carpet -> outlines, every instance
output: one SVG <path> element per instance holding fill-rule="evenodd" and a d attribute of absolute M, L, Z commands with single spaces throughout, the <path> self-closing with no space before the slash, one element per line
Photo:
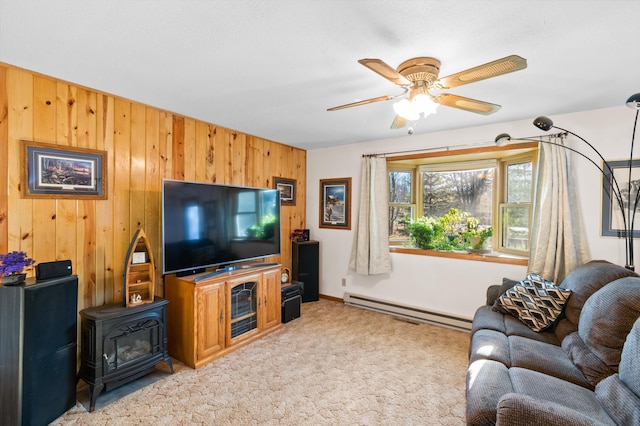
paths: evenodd
<path fill-rule="evenodd" d="M 81 381 L 78 391 L 78 404 L 54 422 L 55 426 L 70 425 L 342 425 L 463 425 L 465 421 L 465 380 L 468 357 L 469 333 L 429 324 L 407 322 L 391 316 L 324 299 L 315 302 L 303 303 L 301 317 L 282 325 L 281 329 L 195 371 L 174 359 L 175 374 L 169 374 L 165 363 L 158 364 L 157 371 L 148 377 L 100 395 L 94 413 L 88 413 L 88 391 Z"/>

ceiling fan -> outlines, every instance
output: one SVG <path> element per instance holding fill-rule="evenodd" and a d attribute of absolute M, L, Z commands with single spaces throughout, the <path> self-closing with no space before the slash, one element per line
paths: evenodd
<path fill-rule="evenodd" d="M 443 105 L 485 115 L 491 114 L 499 110 L 501 106 L 483 101 L 446 93 L 432 94 L 431 90 L 449 89 L 493 77 L 524 69 L 527 65 L 526 59 L 516 55 L 512 55 L 453 74 L 439 79 L 440 60 L 429 57 L 420 57 L 407 60 L 402 63 L 395 69 L 379 59 L 360 59 L 358 62 L 373 71 L 402 88 L 403 92 L 397 95 L 386 95 L 334 107 L 326 110 L 332 111 L 408 96 L 394 105 L 396 116 L 390 128 L 401 128 L 405 126 L 408 120 L 419 120 L 421 112 L 425 116 L 434 112 L 438 105 Z"/>

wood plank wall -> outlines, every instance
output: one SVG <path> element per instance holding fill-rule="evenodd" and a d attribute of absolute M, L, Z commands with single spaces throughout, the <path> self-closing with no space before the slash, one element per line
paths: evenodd
<path fill-rule="evenodd" d="M 306 151 L 165 111 L 8 65 L 0 63 L 0 253 L 16 250 L 26 251 L 37 263 L 70 259 L 79 278 L 79 309 L 122 301 L 124 260 L 130 240 L 138 227 L 143 227 L 152 244 L 158 271 L 161 271 L 161 183 L 163 178 L 270 188 L 274 176 L 297 180 L 296 206 L 282 206 L 282 255 L 267 259 L 291 267 L 291 247 L 289 237 L 292 230 L 305 227 Z M 108 196 L 107 200 L 33 199 L 21 197 L 20 140 L 103 150 L 107 152 Z M 157 272 L 156 294 L 163 295 L 163 279 Z"/>

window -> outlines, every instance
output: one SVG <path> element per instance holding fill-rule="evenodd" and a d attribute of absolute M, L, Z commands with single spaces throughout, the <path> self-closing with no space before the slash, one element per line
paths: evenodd
<path fill-rule="evenodd" d="M 533 163 L 531 159 L 526 158 L 512 160 L 503 162 L 504 176 L 504 194 L 503 201 L 500 205 L 500 215 L 502 219 L 500 237 L 500 247 L 506 251 L 529 252 L 529 233 L 532 213 L 533 181 Z"/>
<path fill-rule="evenodd" d="M 407 226 L 411 221 L 414 216 L 415 205 L 414 200 L 415 196 L 414 191 L 414 176 L 415 174 L 413 169 L 401 169 L 390 169 L 389 174 L 389 184 L 390 192 L 389 201 L 390 205 L 389 226 L 389 233 L 390 241 L 408 241 L 409 235 Z"/>
<path fill-rule="evenodd" d="M 405 245 L 409 243 L 408 224 L 419 217 L 441 217 L 452 208 L 468 213 L 477 219 L 482 227 L 492 227 L 495 231 L 492 241 L 492 249 L 522 255 L 528 254 L 533 192 L 533 184 L 537 144 L 533 143 L 504 148 L 492 147 L 425 154 L 421 157 L 388 159 L 390 189 L 389 206 L 390 211 L 389 226 L 391 244 Z"/>
<path fill-rule="evenodd" d="M 479 220 L 481 226 L 493 226 L 493 192 L 496 164 L 495 160 L 462 162 L 420 166 L 419 171 L 422 178 L 422 191 L 419 195 L 422 200 L 422 216 L 439 217 L 445 215 L 452 207 L 467 213 Z"/>

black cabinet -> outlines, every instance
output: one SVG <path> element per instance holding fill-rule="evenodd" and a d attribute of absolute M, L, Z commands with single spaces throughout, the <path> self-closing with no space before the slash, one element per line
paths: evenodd
<path fill-rule="evenodd" d="M 304 292 L 302 296 L 302 302 L 319 301 L 319 241 L 292 241 L 292 279 L 303 282 L 304 286 Z"/>
<path fill-rule="evenodd" d="M 24 284 L 16 286 L 0 286 L 0 396 L 0 425 L 47 425 L 76 404 L 77 324 L 77 308 L 78 286 L 77 275 L 63 277 L 36 282 L 34 278 L 28 279 Z"/>

